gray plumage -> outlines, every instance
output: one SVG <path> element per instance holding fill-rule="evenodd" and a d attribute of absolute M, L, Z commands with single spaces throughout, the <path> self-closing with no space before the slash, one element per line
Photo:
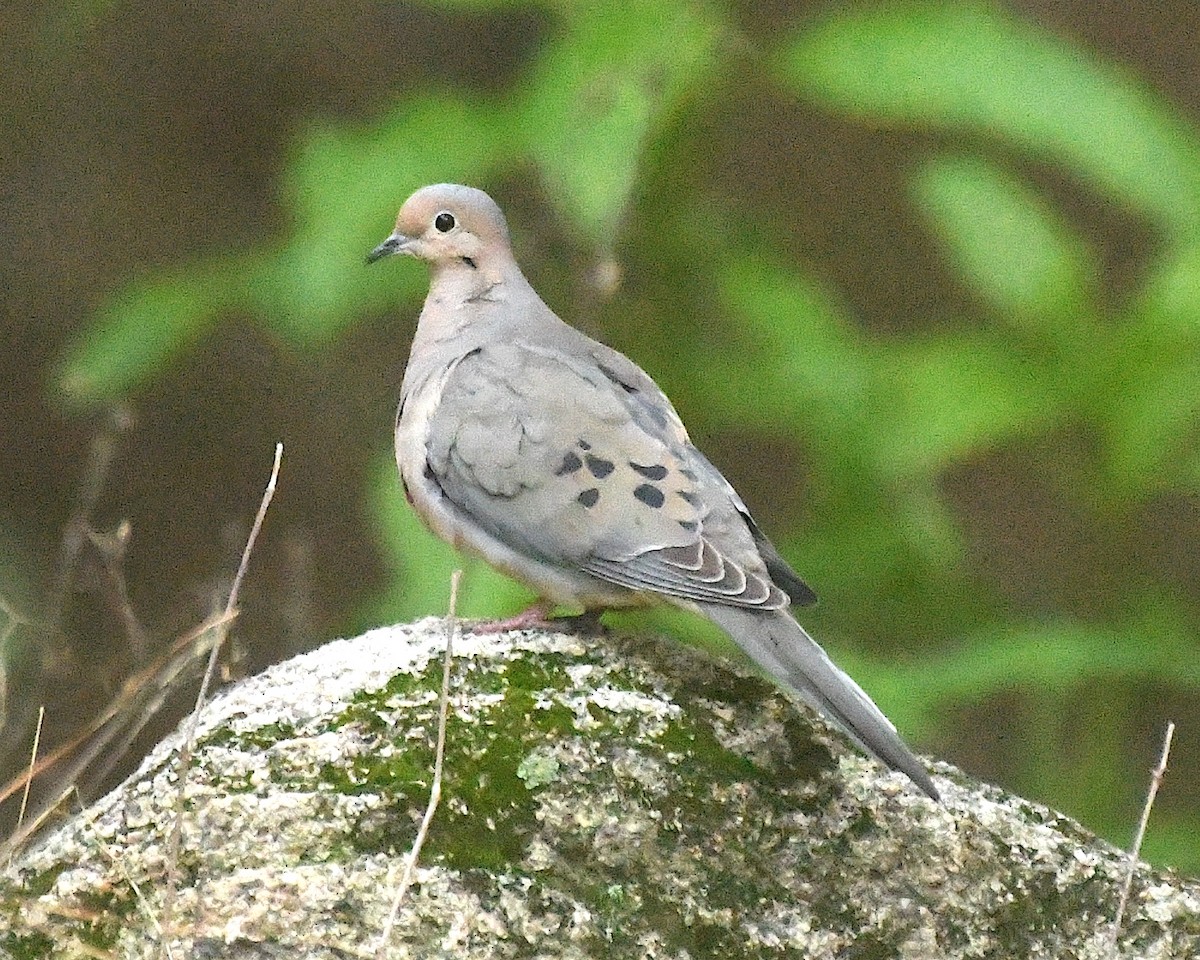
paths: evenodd
<path fill-rule="evenodd" d="M 691 443 L 674 407 L 650 377 L 626 357 L 566 325 L 539 298 L 513 260 L 505 218 L 490 196 L 472 188 L 444 184 L 422 188 L 402 206 L 394 231 L 367 259 L 402 253 L 427 261 L 432 281 L 406 369 L 396 431 L 397 462 L 410 500 L 430 529 L 454 546 L 470 550 L 558 605 L 587 609 L 627 607 L 665 601 L 703 614 L 724 629 L 761 668 L 836 722 L 860 747 L 909 776 L 930 798 L 939 796 L 928 774 L 870 698 L 831 660 L 790 615 L 789 606 L 813 601 L 813 594 L 767 540 L 730 484 Z"/>

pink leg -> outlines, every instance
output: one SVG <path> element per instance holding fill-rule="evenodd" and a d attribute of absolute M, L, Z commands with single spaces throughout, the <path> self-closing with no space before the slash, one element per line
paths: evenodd
<path fill-rule="evenodd" d="M 547 628 L 552 626 L 552 622 L 548 617 L 554 605 L 545 600 L 540 600 L 516 615 L 502 620 L 485 621 L 471 626 L 471 632 L 478 634 L 489 634 L 536 628 Z"/>
<path fill-rule="evenodd" d="M 471 626 L 470 632 L 478 634 L 489 634 L 528 629 L 567 630 L 582 633 L 595 633 L 601 629 L 600 620 L 601 610 L 588 611 L 580 615 L 554 618 L 548 616 L 555 606 L 550 601 L 540 600 L 517 615 L 501 620 L 487 621 Z"/>

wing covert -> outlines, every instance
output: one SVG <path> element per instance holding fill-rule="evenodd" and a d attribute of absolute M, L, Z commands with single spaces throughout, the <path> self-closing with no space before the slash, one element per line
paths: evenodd
<path fill-rule="evenodd" d="M 671 408 L 657 421 L 644 415 L 654 397 L 637 396 L 598 366 L 512 344 L 488 344 L 462 359 L 447 381 L 427 437 L 428 471 L 448 499 L 487 534 L 547 562 L 579 568 L 595 577 L 640 592 L 663 594 L 683 600 L 772 609 L 787 605 L 788 599 L 772 582 L 745 524 L 736 518 L 737 507 L 706 475 Z M 708 526 L 719 536 L 705 536 Z"/>

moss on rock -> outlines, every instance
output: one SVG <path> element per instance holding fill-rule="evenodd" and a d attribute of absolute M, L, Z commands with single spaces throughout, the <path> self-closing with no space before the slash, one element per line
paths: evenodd
<path fill-rule="evenodd" d="M 1120 854 L 1056 814 L 939 767 L 946 803 L 935 806 L 901 778 L 846 750 L 835 735 L 760 679 L 734 672 L 673 644 L 526 632 L 461 638 L 456 649 L 442 801 L 387 955 L 396 957 L 737 958 L 1112 956 L 1108 930 L 1123 866 Z M 428 620 L 330 644 L 228 690 L 205 710 L 187 791 L 181 888 L 171 933 L 175 956 L 320 958 L 370 954 L 425 806 L 432 774 L 445 625 Z M 0 946 L 14 957 L 157 955 L 167 845 L 176 779 L 173 738 L 156 750 L 128 782 L 24 853 L 7 872 L 0 911 Z M 1190 957 L 1200 954 L 1200 887 L 1142 866 L 1121 940 L 1129 956 Z"/>

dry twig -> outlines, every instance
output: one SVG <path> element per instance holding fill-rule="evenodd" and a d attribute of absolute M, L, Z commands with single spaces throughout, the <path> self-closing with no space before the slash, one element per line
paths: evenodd
<path fill-rule="evenodd" d="M 84 533 L 99 555 L 102 567 L 107 577 L 112 594 L 109 598 L 109 604 L 124 627 L 130 646 L 130 654 L 134 663 L 142 663 L 147 659 L 151 648 L 149 635 L 139 621 L 133 608 L 123 568 L 123 564 L 132 535 L 132 524 L 124 518 L 111 533 L 102 533 L 88 526 Z"/>
<path fill-rule="evenodd" d="M 52 629 L 57 632 L 61 629 L 74 585 L 80 553 L 87 538 L 92 515 L 98 502 L 124 435 L 128 433 L 133 424 L 133 415 L 127 407 L 119 405 L 108 414 L 108 421 L 93 437 L 76 504 L 64 530 L 56 572 L 56 582 L 50 606 L 50 621 Z"/>

